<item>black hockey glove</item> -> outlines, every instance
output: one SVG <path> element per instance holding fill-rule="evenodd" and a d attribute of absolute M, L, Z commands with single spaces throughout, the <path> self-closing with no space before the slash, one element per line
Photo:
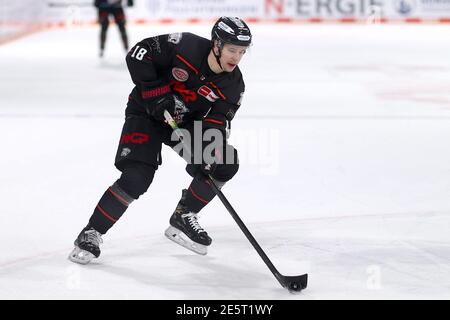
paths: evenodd
<path fill-rule="evenodd" d="M 161 80 L 156 80 L 154 81 L 142 83 L 141 87 L 142 87 L 141 95 L 146 104 L 146 110 L 147 114 L 155 119 L 155 120 L 164 121 L 164 111 L 166 110 L 173 114 L 175 106 L 174 96 L 169 85 Z"/>
<path fill-rule="evenodd" d="M 148 109 L 149 115 L 158 121 L 166 122 L 164 114 L 165 111 L 168 111 L 178 125 L 183 122 L 184 115 L 189 112 L 189 111 L 181 97 L 174 93 L 171 94 L 165 95 L 152 104 Z"/>
<path fill-rule="evenodd" d="M 210 157 L 210 160 L 206 159 L 203 159 L 201 164 L 197 164 L 195 165 L 191 168 L 193 175 L 193 176 L 197 176 L 201 177 L 204 176 L 213 175 L 217 167 L 216 159 L 212 158 L 212 160 Z"/>
<path fill-rule="evenodd" d="M 211 164 L 204 164 L 201 166 L 201 170 L 204 175 L 208 176 L 213 174 L 217 166 L 217 165 L 215 162 Z"/>
<path fill-rule="evenodd" d="M 149 114 L 155 119 L 155 120 L 164 122 L 165 121 L 164 112 L 166 110 L 172 115 L 174 115 L 175 111 L 175 104 L 174 95 L 172 94 L 168 94 L 161 97 L 147 109 Z"/>

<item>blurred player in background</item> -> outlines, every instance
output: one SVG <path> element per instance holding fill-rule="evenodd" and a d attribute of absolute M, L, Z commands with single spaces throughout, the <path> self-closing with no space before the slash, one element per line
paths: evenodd
<path fill-rule="evenodd" d="M 122 4 L 123 0 L 95 0 L 94 5 L 98 10 L 98 21 L 101 27 L 100 36 L 100 51 L 99 53 L 100 57 L 103 57 L 104 53 L 106 39 L 107 35 L 107 31 L 109 26 L 109 16 L 112 15 L 119 29 L 123 45 L 127 52 L 129 47 L 127 34 L 126 29 L 126 20 L 124 10 Z M 127 6 L 129 7 L 133 6 L 133 0 L 127 0 Z"/>

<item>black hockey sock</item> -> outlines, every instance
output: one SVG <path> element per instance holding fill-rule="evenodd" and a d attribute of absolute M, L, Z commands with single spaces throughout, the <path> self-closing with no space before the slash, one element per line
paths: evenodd
<path fill-rule="evenodd" d="M 103 51 L 105 48 L 105 41 L 106 41 L 105 37 L 101 37 L 100 44 L 100 49 Z"/>
<path fill-rule="evenodd" d="M 197 213 L 211 201 L 216 195 L 211 186 L 204 179 L 194 178 L 189 187 L 186 196 L 184 203 L 188 210 Z M 221 182 L 215 181 L 219 188 L 220 188 L 225 184 Z"/>
<path fill-rule="evenodd" d="M 124 20 L 122 20 L 117 22 L 118 26 L 122 41 L 123 45 L 126 50 L 128 50 L 129 45 L 128 40 L 125 24 Z"/>
<path fill-rule="evenodd" d="M 128 206 L 134 199 L 121 189 L 116 181 L 103 195 L 96 207 L 89 221 L 89 225 L 102 234 L 105 234 L 123 214 L 127 210 Z"/>
<path fill-rule="evenodd" d="M 107 25 L 106 27 L 102 25 L 101 31 L 100 34 L 100 49 L 103 50 L 105 49 L 105 46 L 107 34 Z"/>
<path fill-rule="evenodd" d="M 124 35 L 122 39 L 124 48 L 127 52 L 129 49 L 129 44 L 128 39 L 126 35 Z"/>
<path fill-rule="evenodd" d="M 128 50 L 129 46 L 129 43 L 127 35 L 125 31 L 121 31 L 121 36 L 123 45 L 125 50 Z"/>

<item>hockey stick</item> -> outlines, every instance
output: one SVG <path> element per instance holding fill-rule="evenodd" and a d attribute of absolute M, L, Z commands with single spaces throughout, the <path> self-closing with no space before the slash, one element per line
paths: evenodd
<path fill-rule="evenodd" d="M 249 241 L 258 253 L 264 262 L 281 285 L 283 287 L 292 292 L 299 292 L 307 287 L 307 283 L 308 275 L 306 274 L 295 276 L 287 276 L 283 275 L 278 271 L 245 225 L 231 205 L 220 189 L 219 189 L 210 175 L 207 175 L 207 182 L 211 185 L 213 190 L 222 202 L 226 208 L 238 225 Z M 166 120 L 180 140 L 184 146 L 183 134 L 168 111 L 164 111 L 164 115 Z M 184 148 L 183 151 L 185 150 L 189 152 L 189 148 Z"/>

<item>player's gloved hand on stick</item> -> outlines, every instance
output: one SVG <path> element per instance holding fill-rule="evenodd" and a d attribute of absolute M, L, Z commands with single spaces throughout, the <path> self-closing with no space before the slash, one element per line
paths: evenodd
<path fill-rule="evenodd" d="M 156 81 L 147 82 L 142 84 L 142 97 L 146 103 L 146 113 L 156 120 L 165 121 L 164 114 L 165 109 L 172 115 L 174 114 L 175 106 L 174 94 L 173 94 L 169 85 L 161 80 L 154 80 Z"/>
<path fill-rule="evenodd" d="M 203 177 L 208 177 L 210 174 L 212 177 L 217 167 L 217 163 L 213 162 L 214 163 L 206 164 L 208 163 L 199 164 L 193 167 L 192 168 L 193 176 L 195 176 L 201 179 L 205 178 Z"/>
<path fill-rule="evenodd" d="M 213 174 L 217 166 L 217 165 L 214 161 L 213 163 L 207 164 L 206 163 L 202 164 L 200 168 L 203 174 L 207 176 Z"/>
<path fill-rule="evenodd" d="M 172 115 L 176 114 L 175 113 L 175 99 L 173 94 L 167 94 L 162 97 L 153 104 L 154 105 L 149 108 L 150 115 L 156 120 L 165 122 L 164 111 L 166 110 Z"/>

